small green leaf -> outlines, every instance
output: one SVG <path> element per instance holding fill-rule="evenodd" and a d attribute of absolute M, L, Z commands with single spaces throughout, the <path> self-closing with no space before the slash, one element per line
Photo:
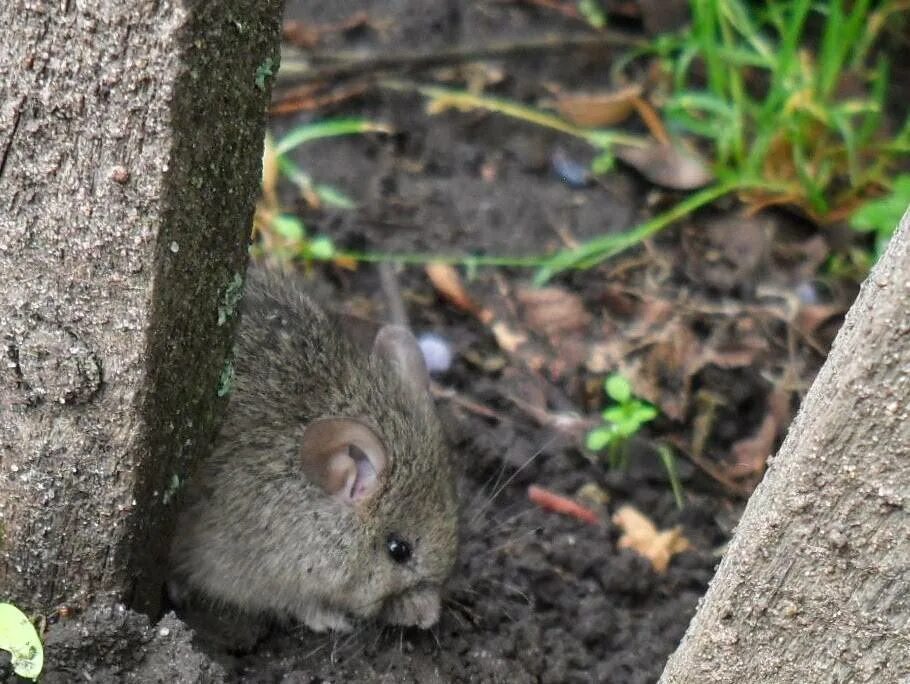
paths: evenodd
<path fill-rule="evenodd" d="M 335 253 L 335 248 L 333 243 L 330 238 L 322 236 L 314 239 L 309 243 L 308 254 L 311 258 L 322 260 L 327 260 L 332 258 Z"/>
<path fill-rule="evenodd" d="M 298 217 L 288 214 L 281 214 L 273 219 L 272 224 L 273 228 L 283 237 L 293 242 L 299 242 L 303 240 L 306 233 L 304 224 Z"/>
<path fill-rule="evenodd" d="M 604 420 L 613 424 L 617 424 L 626 422 L 628 418 L 628 413 L 624 405 L 613 405 L 604 410 L 601 414 Z"/>
<path fill-rule="evenodd" d="M 629 419 L 637 422 L 641 425 L 654 419 L 658 414 L 657 409 L 652 405 L 641 402 L 636 402 L 632 405 L 629 416 Z"/>
<path fill-rule="evenodd" d="M 7 651 L 11 654 L 11 662 L 14 671 L 18 676 L 30 679 L 37 679 L 43 667 L 43 646 L 35 628 L 24 613 L 10 603 L 0 603 L 0 649 Z"/>
<path fill-rule="evenodd" d="M 605 391 L 610 398 L 619 403 L 625 403 L 631 398 L 632 392 L 631 385 L 627 379 L 618 373 L 610 375 L 605 381 L 604 386 Z"/>
<path fill-rule="evenodd" d="M 611 441 L 613 437 L 613 433 L 611 429 L 606 427 L 601 427 L 595 429 L 588 433 L 586 441 L 586 447 L 592 451 L 599 451 L 605 448 Z"/>

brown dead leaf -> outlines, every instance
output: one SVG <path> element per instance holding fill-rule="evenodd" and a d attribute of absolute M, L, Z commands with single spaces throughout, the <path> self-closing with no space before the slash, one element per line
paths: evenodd
<path fill-rule="evenodd" d="M 653 137 L 662 145 L 669 145 L 671 142 L 669 135 L 656 109 L 646 100 L 640 97 L 635 97 L 633 103 L 640 117 Z"/>
<path fill-rule="evenodd" d="M 554 103 L 555 108 L 565 119 L 579 126 L 592 127 L 612 126 L 626 120 L 635 109 L 635 100 L 641 95 L 642 89 L 640 85 L 631 85 L 616 91 L 607 93 L 568 93 L 559 95 Z"/>
<path fill-rule="evenodd" d="M 656 142 L 645 147 L 618 145 L 614 150 L 617 158 L 635 169 L 651 182 L 663 187 L 680 190 L 691 190 L 703 187 L 712 181 L 714 177 L 706 163 L 698 153 L 685 147 L 680 143 L 673 145 L 664 145 Z"/>
<path fill-rule="evenodd" d="M 474 315 L 484 321 L 484 313 L 479 306 L 475 303 L 466 290 L 456 269 L 449 264 L 434 262 L 425 265 L 425 271 L 431 282 L 438 292 L 458 309 Z"/>
<path fill-rule="evenodd" d="M 534 331 L 550 337 L 582 329 L 590 323 L 591 316 L 578 295 L 558 287 L 548 287 L 544 288 L 521 288 L 515 294 L 523 309 L 523 316 L 528 326 Z"/>
<path fill-rule="evenodd" d="M 511 353 L 515 352 L 528 341 L 528 337 L 524 332 L 513 329 L 503 321 L 495 321 L 491 327 L 491 330 L 498 344 L 503 350 Z"/>
<path fill-rule="evenodd" d="M 703 366 L 701 344 L 691 328 L 681 318 L 675 318 L 649 339 L 646 351 L 637 359 L 635 364 L 623 369 L 630 379 L 635 393 L 658 406 L 665 415 L 674 420 L 684 420 L 689 403 L 692 377 Z"/>
<path fill-rule="evenodd" d="M 657 573 L 665 573 L 671 559 L 676 554 L 691 548 L 691 543 L 683 536 L 682 527 L 678 526 L 668 530 L 660 530 L 644 515 L 633 507 L 626 505 L 617 510 L 612 517 L 612 522 L 624 531 L 617 544 L 618 549 L 630 548 L 649 560 Z"/>

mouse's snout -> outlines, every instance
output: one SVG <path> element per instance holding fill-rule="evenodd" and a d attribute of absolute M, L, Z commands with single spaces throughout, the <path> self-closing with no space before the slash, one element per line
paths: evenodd
<path fill-rule="evenodd" d="M 423 586 L 408 591 L 402 594 L 389 599 L 383 609 L 382 618 L 386 623 L 405 626 L 416 626 L 426 630 L 438 622 L 441 610 L 440 588 Z"/>

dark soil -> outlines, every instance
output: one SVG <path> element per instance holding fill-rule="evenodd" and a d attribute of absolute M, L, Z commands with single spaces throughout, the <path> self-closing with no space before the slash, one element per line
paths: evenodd
<path fill-rule="evenodd" d="M 364 626 L 352 635 L 317 636 L 300 628 L 275 628 L 264 640 L 240 653 L 214 645 L 201 630 L 191 650 L 187 629 L 171 615 L 152 628 L 144 618 L 112 609 L 61 622 L 49 631 L 47 681 L 93 681 L 396 682 L 655 682 L 692 616 L 749 492 L 821 361 L 854 290 L 814 275 L 837 237 L 784 214 L 766 215 L 761 224 L 738 218 L 731 203 L 715 207 L 615 262 L 558 278 L 554 284 L 573 295 L 590 316 L 570 332 L 536 330 L 533 316 L 519 306 L 514 321 L 536 340 L 545 362 L 531 369 L 526 355 L 504 351 L 487 325 L 440 299 L 419 267 L 400 273 L 405 304 L 416 332 L 432 331 L 451 343 L 456 361 L 437 381 L 466 401 L 439 400 L 462 471 L 463 546 L 440 624 L 428 632 Z M 598 181 L 566 182 L 566 164 L 589 165 L 593 151 L 565 136 L 495 115 L 453 111 L 429 117 L 419 96 L 369 88 L 353 99 L 273 122 L 277 134 L 309 118 L 361 115 L 393 125 L 394 135 L 339 138 L 307 144 L 294 156 L 319 183 L 331 183 L 359 201 L 356 211 L 315 209 L 287 194 L 312 233 L 328 235 L 344 248 L 437 253 L 537 254 L 632 225 L 675 198 L 623 168 Z M 312 25 L 331 25 L 365 9 L 372 24 L 321 35 L 317 51 L 427 50 L 586 32 L 585 24 L 524 2 L 367 2 L 289 1 L 288 15 Z M 628 471 L 613 471 L 585 455 L 577 437 L 546 425 L 509 398 L 517 396 L 549 415 L 568 410 L 593 416 L 605 401 L 599 383 L 615 364 L 632 374 L 636 392 L 658 405 L 664 414 L 634 443 Z M 605 87 L 612 55 L 604 49 L 487 61 L 488 91 L 536 102 L 555 86 L 575 91 Z M 675 556 L 663 575 L 634 551 L 617 549 L 618 531 L 609 514 L 630 503 L 662 529 L 680 525 L 692 548 Z M 375 269 L 313 268 L 314 288 L 353 311 L 380 319 L 387 315 Z M 527 499 L 531 483 L 570 497 L 589 482 L 598 484 L 609 496 L 607 504 L 588 504 L 605 522 L 595 526 L 542 510 Z M 529 283 L 530 271 L 483 271 L 467 286 L 477 299 L 496 309 Z M 665 471 L 650 448 L 657 439 L 675 445 L 687 503 L 677 511 Z M 614 350 L 605 369 L 589 362 L 592 343 L 637 338 L 641 347 Z M 414 78 L 463 84 L 469 70 L 453 66 L 418 73 Z M 776 415 L 757 466 L 742 463 L 771 413 Z M 99 634 L 111 644 L 101 660 L 82 653 Z M 642 31 L 642 18 L 631 14 L 616 21 Z M 694 348 L 711 360 L 689 363 Z M 799 310 L 789 318 L 778 314 L 786 305 Z M 703 406 L 710 398 L 717 410 L 709 417 Z M 623 12 L 636 3 L 614 3 Z"/>

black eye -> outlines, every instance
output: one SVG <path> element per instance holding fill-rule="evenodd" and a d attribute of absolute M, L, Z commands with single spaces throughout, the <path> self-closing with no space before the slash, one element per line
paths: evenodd
<path fill-rule="evenodd" d="M 408 561 L 411 557 L 411 547 L 409 543 L 393 533 L 387 537 L 386 546 L 389 554 L 393 561 L 400 564 Z"/>

